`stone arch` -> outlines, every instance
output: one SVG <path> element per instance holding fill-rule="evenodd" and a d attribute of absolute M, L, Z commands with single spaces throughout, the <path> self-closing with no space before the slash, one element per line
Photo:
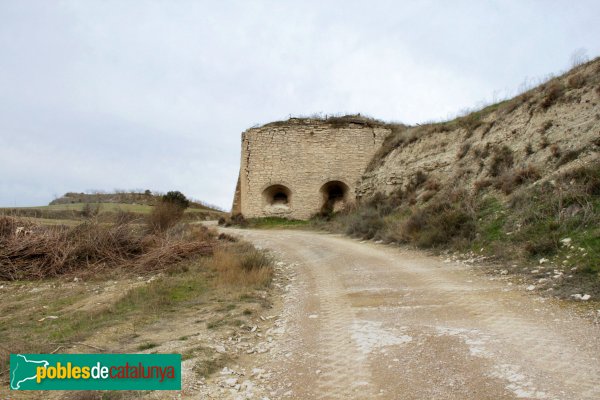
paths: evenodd
<path fill-rule="evenodd" d="M 276 185 L 271 185 L 264 189 L 262 193 L 263 201 L 263 210 L 266 214 L 273 215 L 281 215 L 291 213 L 292 196 L 292 192 L 287 186 L 280 184 L 274 184 Z"/>
<path fill-rule="evenodd" d="M 350 190 L 349 186 L 341 180 L 333 180 L 327 182 L 321 186 L 320 191 L 322 199 L 321 213 L 329 213 L 341 210 L 348 202 L 348 197 Z"/>

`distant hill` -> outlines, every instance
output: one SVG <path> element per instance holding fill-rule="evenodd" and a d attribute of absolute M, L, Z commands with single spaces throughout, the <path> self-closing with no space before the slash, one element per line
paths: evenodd
<path fill-rule="evenodd" d="M 58 198 L 50 202 L 49 205 L 59 205 L 83 203 L 99 203 L 132 204 L 153 206 L 157 204 L 160 200 L 162 193 L 147 191 L 143 192 L 124 192 L 118 191 L 111 193 L 104 193 L 100 192 L 92 193 L 81 193 L 69 192 Z M 222 211 L 218 207 L 209 205 L 197 200 L 190 199 L 190 208 L 209 211 Z"/>

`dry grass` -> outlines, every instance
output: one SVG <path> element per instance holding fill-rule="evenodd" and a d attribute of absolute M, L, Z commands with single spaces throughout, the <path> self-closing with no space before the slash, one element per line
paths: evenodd
<path fill-rule="evenodd" d="M 217 247 L 212 258 L 209 262 L 208 266 L 217 272 L 217 283 L 228 286 L 255 287 L 262 287 L 267 286 L 271 281 L 273 275 L 272 260 L 262 251 L 258 250 L 248 243 L 231 243 Z"/>
<path fill-rule="evenodd" d="M 164 201 L 159 203 L 155 206 L 147 217 L 147 223 L 149 231 L 160 232 L 164 232 L 179 222 L 182 218 L 185 212 L 185 208 L 176 203 Z"/>
<path fill-rule="evenodd" d="M 193 228 L 176 230 L 163 235 L 146 234 L 137 227 L 128 223 L 107 225 L 91 220 L 73 227 L 57 226 L 50 227 L 37 225 L 16 218 L 0 216 L 0 280 L 42 279 L 75 273 L 93 275 L 118 269 L 127 273 L 137 273 L 153 271 L 195 255 L 208 255 L 212 253 L 216 241 L 204 227 L 198 226 Z M 17 233 L 18 227 L 27 227 L 28 234 Z"/>

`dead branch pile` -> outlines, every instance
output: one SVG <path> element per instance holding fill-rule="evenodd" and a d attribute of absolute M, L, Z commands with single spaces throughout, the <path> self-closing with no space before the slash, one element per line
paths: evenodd
<path fill-rule="evenodd" d="M 170 235 L 147 234 L 129 223 L 107 225 L 92 221 L 88 221 L 74 227 L 54 227 L 36 226 L 16 218 L 4 216 L 0 218 L 0 280 L 40 279 L 76 273 L 84 275 L 117 269 L 133 273 L 151 272 L 196 255 L 212 255 L 216 240 L 200 228 L 196 228 Z M 20 234 L 23 226 L 27 226 L 28 235 Z"/>

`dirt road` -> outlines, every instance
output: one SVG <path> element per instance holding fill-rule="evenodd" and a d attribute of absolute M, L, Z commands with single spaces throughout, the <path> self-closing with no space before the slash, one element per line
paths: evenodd
<path fill-rule="evenodd" d="M 479 275 L 469 268 L 415 252 L 315 232 L 266 230 L 231 230 L 257 245 L 271 250 L 287 266 L 284 272 L 290 275 L 281 311 L 281 333 L 271 354 L 264 356 L 262 367 L 274 373 L 265 384 L 272 398 L 325 399 L 511 399 L 515 398 L 550 399 L 600 399 L 600 329 L 589 321 L 577 316 L 572 307 L 565 307 L 484 275 Z"/>

